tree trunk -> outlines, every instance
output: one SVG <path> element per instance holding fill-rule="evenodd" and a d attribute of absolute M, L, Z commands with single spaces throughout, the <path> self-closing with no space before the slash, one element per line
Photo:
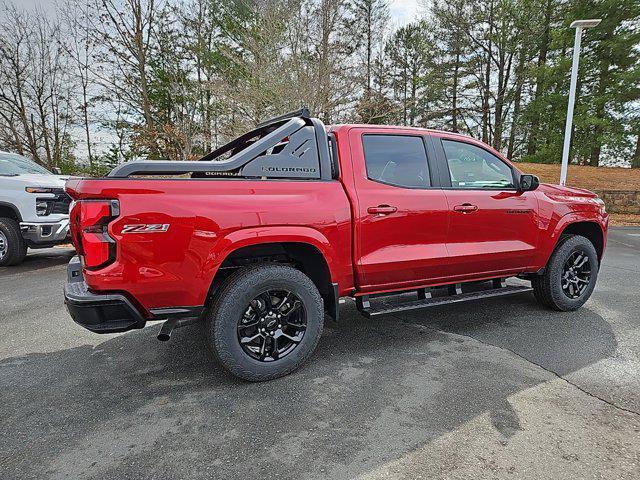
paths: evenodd
<path fill-rule="evenodd" d="M 640 168 L 640 132 L 637 137 L 636 146 L 634 154 L 631 160 L 631 168 Z"/>
<path fill-rule="evenodd" d="M 536 80 L 536 86 L 533 101 L 538 100 L 542 94 L 543 88 L 543 80 L 541 72 L 542 68 L 546 65 L 546 60 L 551 39 L 550 35 L 553 0 L 548 0 L 545 7 L 544 28 L 537 65 L 538 69 Z M 527 148 L 527 155 L 532 155 L 537 150 L 537 138 L 539 127 L 540 117 L 536 109 L 534 109 L 529 130 L 530 132 Z"/>
<path fill-rule="evenodd" d="M 524 82 L 524 75 L 525 57 L 524 52 L 520 52 L 516 78 L 516 89 L 514 97 L 514 108 L 508 143 L 507 158 L 511 159 L 514 155 L 516 131 L 517 129 L 521 107 L 521 101 Z"/>
<path fill-rule="evenodd" d="M 487 57 L 485 69 L 484 83 L 483 87 L 484 91 L 482 94 L 482 141 L 485 143 L 489 143 L 489 113 L 490 81 L 491 74 L 490 67 L 490 56 L 488 53 Z M 490 49 L 491 47 L 491 41 L 490 43 Z"/>
<path fill-rule="evenodd" d="M 23 94 L 23 81 L 17 68 L 15 75 L 16 79 L 18 107 L 21 122 L 22 122 L 27 141 L 28 147 L 33 159 L 38 163 L 42 164 L 39 154 L 35 138 L 35 129 L 32 129 L 33 122 L 30 123 L 28 116 Z"/>
<path fill-rule="evenodd" d="M 484 74 L 484 91 L 482 105 L 482 141 L 485 143 L 491 143 L 489 136 L 490 110 L 490 92 L 491 70 L 491 60 L 493 44 L 491 38 L 492 38 L 493 24 L 493 9 L 494 5 L 492 0 L 490 6 L 488 23 L 489 25 L 489 31 L 488 35 L 489 39 L 488 46 L 486 52 L 487 56 Z"/>
<path fill-rule="evenodd" d="M 140 77 L 140 81 L 141 99 L 144 117 L 147 129 L 151 132 L 154 128 L 154 123 L 151 111 L 151 106 L 148 93 L 148 83 L 146 73 L 146 61 L 145 54 L 140 47 L 138 53 L 139 54 L 138 61 L 138 70 Z"/>
<path fill-rule="evenodd" d="M 138 0 L 134 5 L 133 11 L 135 24 L 134 31 L 134 37 L 136 64 L 138 72 L 140 84 L 141 104 L 145 121 L 146 127 L 149 133 L 153 135 L 154 128 L 154 122 L 152 114 L 151 105 L 148 90 L 148 84 L 146 62 L 146 48 L 144 36 L 143 15 L 142 6 Z M 151 143 L 151 154 L 158 154 L 158 147 L 154 138 Z"/>
<path fill-rule="evenodd" d="M 320 5 L 321 23 L 321 31 L 318 85 L 319 85 L 319 97 L 318 102 L 320 107 L 322 120 L 326 123 L 331 123 L 331 107 L 329 104 L 329 86 L 331 81 L 329 51 L 329 44 L 332 27 L 331 22 L 333 3 L 331 0 L 322 0 Z"/>
<path fill-rule="evenodd" d="M 367 49 L 366 72 L 366 84 L 367 102 L 370 98 L 371 86 L 371 67 L 372 45 L 372 16 L 371 5 L 369 5 L 367 15 Z"/>
<path fill-rule="evenodd" d="M 406 66 L 403 69 L 403 126 L 407 126 L 407 123 L 408 93 L 407 94 L 408 89 L 407 82 L 408 84 L 407 71 Z M 406 60 L 405 63 L 406 64 Z"/>
<path fill-rule="evenodd" d="M 417 96 L 417 92 L 418 74 L 414 71 L 412 71 L 411 84 L 411 98 L 410 121 L 410 125 L 415 127 L 417 112 L 416 113 Z"/>
<path fill-rule="evenodd" d="M 40 95 L 38 95 L 36 103 L 37 110 L 40 117 L 40 124 L 41 135 L 44 141 L 45 152 L 47 156 L 46 165 L 48 168 L 52 168 L 55 164 L 50 142 L 49 129 L 48 131 L 46 120 L 45 106 Z"/>
<path fill-rule="evenodd" d="M 23 143 L 22 142 L 20 138 L 20 136 L 12 120 L 7 122 L 14 140 L 14 147 L 19 155 L 24 155 Z"/>
<path fill-rule="evenodd" d="M 603 128 L 601 122 L 604 118 L 606 113 L 606 97 L 609 75 L 610 59 L 606 57 L 601 59 L 599 80 L 597 89 L 596 100 L 597 104 L 596 113 L 596 117 L 600 122 L 597 123 L 595 128 L 592 140 L 593 144 L 590 154 L 590 165 L 598 167 L 602 148 L 602 140 Z M 610 35 L 607 35 L 606 40 L 610 39 Z"/>
<path fill-rule="evenodd" d="M 504 109 L 507 86 L 509 82 L 512 58 L 514 58 L 510 54 L 507 62 L 503 49 L 501 48 L 499 64 L 498 83 L 498 88 L 495 105 L 495 113 L 493 145 L 496 150 L 500 150 L 502 147 L 502 138 L 504 126 Z"/>
<path fill-rule="evenodd" d="M 453 132 L 458 133 L 458 95 L 459 73 L 460 53 L 458 49 L 456 52 L 456 58 L 454 66 L 453 86 L 452 99 L 452 128 Z"/>
<path fill-rule="evenodd" d="M 87 84 L 84 78 L 82 79 L 83 99 L 83 114 L 85 133 L 86 140 L 87 144 L 87 148 L 89 167 L 92 172 L 93 170 L 93 158 L 91 146 L 90 134 L 88 114 L 88 103 L 87 96 L 88 98 L 87 89 Z"/>

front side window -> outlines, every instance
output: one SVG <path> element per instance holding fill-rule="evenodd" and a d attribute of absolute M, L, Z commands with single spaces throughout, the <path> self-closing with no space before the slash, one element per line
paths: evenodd
<path fill-rule="evenodd" d="M 374 181 L 400 187 L 413 188 L 422 188 L 430 186 L 430 182 L 427 158 L 423 138 L 418 136 L 388 135 L 370 134 L 362 137 L 365 160 L 368 178 Z"/>
<path fill-rule="evenodd" d="M 449 168 L 452 187 L 463 189 L 509 189 L 514 188 L 513 172 L 509 166 L 496 156 L 477 146 L 462 142 L 447 140 L 442 140 L 443 145 Z"/>

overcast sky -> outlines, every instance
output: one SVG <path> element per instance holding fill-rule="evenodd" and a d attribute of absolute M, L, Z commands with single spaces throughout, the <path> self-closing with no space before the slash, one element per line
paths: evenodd
<path fill-rule="evenodd" d="M 393 0 L 389 1 L 393 22 L 396 26 L 400 26 L 410 22 L 418 17 L 418 13 L 419 9 L 418 4 L 418 0 Z M 8 0 L 17 5 L 29 7 L 33 8 L 34 6 L 39 5 L 52 11 L 55 0 Z"/>
<path fill-rule="evenodd" d="M 420 0 L 389 0 L 390 11 L 392 17 L 391 21 L 393 29 L 397 28 L 417 19 L 419 15 L 420 9 L 419 4 Z M 53 12 L 56 0 L 0 0 L 11 3 L 21 7 L 32 8 L 39 6 L 45 10 Z M 115 141 L 110 132 L 100 131 L 95 131 L 93 135 L 92 143 L 96 144 L 97 150 L 102 151 L 104 147 L 113 143 Z M 83 148 L 83 144 L 79 144 L 76 153 L 82 158 L 87 155 Z"/>
<path fill-rule="evenodd" d="M 419 8 L 417 0 L 393 0 L 389 2 L 391 11 L 392 17 L 398 26 L 403 25 L 417 19 L 419 15 Z"/>

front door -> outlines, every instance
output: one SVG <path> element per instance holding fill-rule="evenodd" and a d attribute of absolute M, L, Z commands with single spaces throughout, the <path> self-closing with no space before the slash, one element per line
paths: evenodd
<path fill-rule="evenodd" d="M 442 138 L 442 146 L 451 185 L 445 189 L 449 213 L 449 225 L 447 237 L 447 248 L 449 255 L 449 273 L 453 276 L 486 276 L 525 270 L 532 264 L 538 239 L 538 212 L 536 192 L 520 192 L 516 187 L 517 176 L 513 168 L 495 154 L 479 145 L 455 139 Z"/>
<path fill-rule="evenodd" d="M 427 137 L 410 130 L 390 133 L 381 129 L 380 133 L 371 133 L 371 130 L 354 129 L 349 133 L 357 198 L 355 241 L 356 268 L 358 285 L 363 292 L 416 286 L 446 276 L 443 268 L 447 255 L 445 243 L 447 228 L 448 204 L 442 189 L 434 186 L 427 150 L 433 151 Z"/>

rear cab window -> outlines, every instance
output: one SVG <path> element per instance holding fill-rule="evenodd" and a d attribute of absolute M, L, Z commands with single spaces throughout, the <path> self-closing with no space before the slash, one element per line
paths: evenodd
<path fill-rule="evenodd" d="M 383 134 L 363 134 L 362 142 L 367 173 L 368 178 L 373 181 L 389 185 L 407 188 L 426 188 L 431 186 L 430 176 L 424 140 L 422 136 Z"/>

